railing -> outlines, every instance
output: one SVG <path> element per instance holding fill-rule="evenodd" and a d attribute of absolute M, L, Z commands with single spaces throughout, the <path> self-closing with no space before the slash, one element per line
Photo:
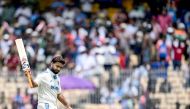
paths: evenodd
<path fill-rule="evenodd" d="M 104 109 L 125 109 L 127 106 L 134 109 L 138 108 L 142 95 L 144 95 L 143 91 L 148 89 L 148 79 L 149 81 L 151 77 L 157 80 L 157 78 L 164 78 L 164 79 L 168 78 L 168 69 L 165 67 L 154 69 L 146 70 L 145 68 L 131 69 L 120 70 L 118 66 L 112 66 L 116 68 L 105 70 L 103 74 L 97 75 L 87 78 L 88 79 L 92 81 L 96 86 L 95 90 L 84 90 L 79 89 L 73 90 L 63 90 L 63 93 L 70 104 L 72 104 L 73 109 L 99 109 L 97 108 Z M 1 85 L 0 91 L 2 91 L 6 92 L 6 100 L 8 100 L 9 96 L 15 96 L 16 93 L 16 88 L 21 88 L 23 94 L 25 89 L 27 89 L 27 85 L 26 78 L 24 79 L 22 72 L 19 72 L 17 76 L 8 73 L 15 73 L 13 72 L 1 72 L 0 77 L 0 87 Z M 125 87 L 125 83 L 126 84 L 130 85 L 126 82 L 128 82 L 133 84 L 134 80 L 138 80 L 134 82 L 139 82 L 136 87 L 138 92 L 137 95 L 135 94 L 132 96 L 125 96 L 121 94 L 121 96 L 118 89 L 122 90 L 121 89 Z M 59 74 L 62 75 L 76 75 L 76 73 L 72 70 L 65 69 Z M 17 82 L 11 81 L 7 81 L 9 77 L 14 78 L 18 81 Z M 33 75 L 37 75 L 40 71 L 33 71 Z M 28 89 L 32 93 L 30 94 L 35 93 L 35 91 Z M 154 93 L 151 99 L 154 99 L 155 96 Z M 140 86 L 147 87 L 144 89 Z M 11 101 L 7 103 L 11 105 Z M 60 109 L 63 106 L 59 105 Z M 11 88 L 15 88 L 15 89 L 9 89 Z M 184 83 L 180 83 L 181 85 Z M 13 94 L 9 94 L 9 92 L 11 93 Z M 129 104 L 132 103 L 133 105 Z M 126 94 L 128 93 L 123 93 Z"/>

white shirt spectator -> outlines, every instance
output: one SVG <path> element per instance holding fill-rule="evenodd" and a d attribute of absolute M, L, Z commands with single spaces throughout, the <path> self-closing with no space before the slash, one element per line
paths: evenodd
<path fill-rule="evenodd" d="M 104 51 L 105 63 L 103 64 L 115 64 L 116 62 L 116 57 L 114 55 L 116 52 L 116 48 L 114 46 L 110 45 L 106 45 L 102 47 L 103 51 Z"/>
<path fill-rule="evenodd" d="M 76 64 L 76 70 L 78 71 L 82 71 L 80 70 L 85 71 L 90 70 L 94 67 L 96 66 L 95 58 L 92 56 L 88 54 L 84 53 L 85 54 L 82 54 L 78 56 L 77 55 Z"/>
<path fill-rule="evenodd" d="M 35 56 L 35 52 L 33 48 L 32 48 L 30 44 L 27 44 L 26 48 L 26 52 L 30 54 L 29 55 L 30 57 L 34 57 Z"/>
<path fill-rule="evenodd" d="M 32 14 L 31 15 L 32 11 L 31 13 L 31 8 L 27 7 L 21 7 L 17 9 L 14 16 L 17 17 L 18 17 L 18 22 L 19 26 L 24 25 L 28 25 L 29 23 L 29 18 Z"/>
<path fill-rule="evenodd" d="M 51 12 L 47 12 L 43 15 L 47 21 L 49 26 L 56 26 L 57 24 L 56 18 L 54 14 Z"/>
<path fill-rule="evenodd" d="M 79 47 L 80 53 L 82 53 L 78 55 L 76 59 L 76 65 L 75 69 L 77 73 L 78 71 L 79 75 L 79 76 L 84 77 L 94 75 L 95 73 L 99 73 L 101 72 L 96 72 L 97 70 L 95 69 L 97 64 L 96 63 L 95 57 L 92 55 L 88 53 L 85 53 L 86 49 L 82 49 L 85 47 Z"/>
<path fill-rule="evenodd" d="M 21 7 L 17 9 L 15 13 L 15 17 L 18 17 L 19 15 L 23 15 L 27 17 L 30 17 L 32 15 L 31 8 L 27 7 Z"/>
<path fill-rule="evenodd" d="M 91 12 L 92 10 L 92 2 L 95 0 L 80 0 L 82 4 L 82 11 L 87 12 Z"/>
<path fill-rule="evenodd" d="M 21 26 L 25 26 L 29 24 L 29 19 L 24 16 L 20 15 L 22 16 L 19 16 L 18 21 L 18 25 Z"/>
<path fill-rule="evenodd" d="M 4 39 L 0 41 L 0 47 L 2 50 L 3 56 L 6 57 L 7 56 L 10 49 L 10 45 L 11 46 L 13 42 L 12 41 L 7 39 L 5 41 Z"/>
<path fill-rule="evenodd" d="M 103 39 L 105 39 L 107 31 L 105 27 L 103 26 L 102 26 L 98 28 L 98 31 L 100 40 Z"/>
<path fill-rule="evenodd" d="M 127 35 L 126 36 L 130 38 L 131 36 L 132 38 L 137 31 L 138 29 L 138 27 L 131 24 L 128 24 L 126 28 L 126 31 Z"/>
<path fill-rule="evenodd" d="M 136 68 L 133 73 L 132 73 L 134 78 L 138 80 L 139 80 L 139 78 L 143 76 L 148 77 L 148 72 L 144 66 L 139 66 L 141 67 Z"/>
<path fill-rule="evenodd" d="M 129 17 L 132 18 L 144 18 L 145 16 L 145 12 L 144 14 L 143 10 L 137 9 L 133 9 L 133 10 L 129 12 Z"/>
<path fill-rule="evenodd" d="M 103 47 L 100 47 L 101 45 L 98 45 L 97 47 L 95 47 L 91 49 L 90 54 L 96 57 L 95 58 L 98 65 L 103 65 L 105 62 L 104 50 Z M 97 44 L 100 44 L 100 42 L 97 42 Z M 99 46 L 99 47 L 98 46 Z"/>
<path fill-rule="evenodd" d="M 42 62 L 40 61 L 45 61 L 45 55 L 44 54 L 45 50 L 43 48 L 39 48 L 37 55 L 37 61 Z"/>
<path fill-rule="evenodd" d="M 96 37 L 97 33 L 97 32 L 96 28 L 92 28 L 89 33 L 89 37 L 93 39 Z"/>
<path fill-rule="evenodd" d="M 54 36 L 55 36 L 54 40 L 55 44 L 60 44 L 62 40 L 61 39 L 61 28 L 57 26 L 54 28 Z"/>
<path fill-rule="evenodd" d="M 138 95 L 138 91 L 137 87 L 133 84 L 133 79 L 129 78 L 127 78 L 123 83 L 121 90 L 122 94 L 122 95 L 126 95 L 127 93 L 127 95 L 132 97 L 133 96 L 137 96 Z"/>
<path fill-rule="evenodd" d="M 69 27 L 74 25 L 74 23 L 75 11 L 72 9 L 67 9 L 63 12 L 62 16 L 64 20 L 64 24 L 67 26 L 69 26 Z"/>
<path fill-rule="evenodd" d="M 67 9 L 63 12 L 62 16 L 64 19 L 68 19 L 66 18 L 70 19 L 74 19 L 75 15 L 75 13 L 74 9 Z"/>
<path fill-rule="evenodd" d="M 82 39 L 83 39 L 88 35 L 88 31 L 87 30 L 83 28 L 79 28 L 78 32 L 78 36 Z"/>

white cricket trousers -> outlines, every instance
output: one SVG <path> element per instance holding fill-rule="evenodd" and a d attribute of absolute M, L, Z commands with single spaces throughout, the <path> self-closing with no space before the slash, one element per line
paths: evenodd
<path fill-rule="evenodd" d="M 38 103 L 38 105 L 37 109 L 57 109 L 57 106 L 53 105 L 49 103 Z"/>

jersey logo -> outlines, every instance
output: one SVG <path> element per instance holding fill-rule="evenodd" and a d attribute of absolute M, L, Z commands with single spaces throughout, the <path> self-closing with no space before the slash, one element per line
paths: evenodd
<path fill-rule="evenodd" d="M 49 109 L 49 104 L 47 103 L 45 103 L 45 109 Z"/>
<path fill-rule="evenodd" d="M 54 90 L 58 91 L 60 89 L 56 86 L 51 86 L 51 89 Z"/>

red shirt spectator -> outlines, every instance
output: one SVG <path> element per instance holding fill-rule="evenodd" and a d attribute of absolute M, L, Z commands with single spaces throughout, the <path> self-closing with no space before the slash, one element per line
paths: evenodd
<path fill-rule="evenodd" d="M 183 53 L 184 53 L 185 47 L 184 43 L 183 43 L 179 46 L 173 46 L 174 54 L 174 60 L 179 61 L 181 61 Z"/>
<path fill-rule="evenodd" d="M 121 69 L 125 69 L 126 67 L 126 61 L 127 57 L 125 53 L 122 51 L 119 57 L 119 64 L 121 68 Z"/>
<path fill-rule="evenodd" d="M 19 66 L 19 59 L 17 55 L 16 56 L 15 52 L 13 52 L 9 55 L 11 56 L 8 56 L 8 57 L 5 63 L 6 63 L 9 71 L 16 71 L 17 69 L 18 64 Z"/>

